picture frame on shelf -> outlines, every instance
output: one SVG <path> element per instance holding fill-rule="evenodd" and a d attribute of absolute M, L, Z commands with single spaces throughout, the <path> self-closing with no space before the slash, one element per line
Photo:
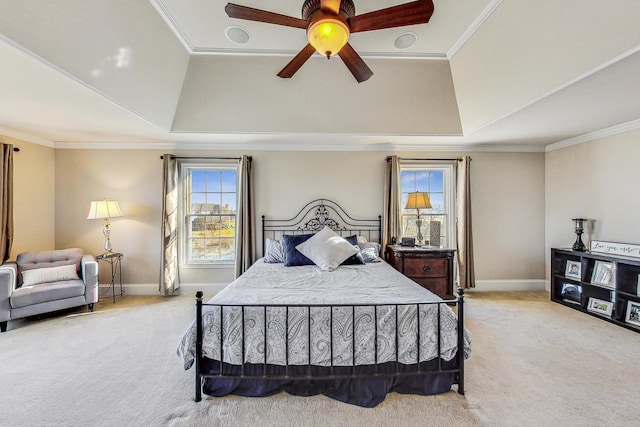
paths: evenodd
<path fill-rule="evenodd" d="M 587 308 L 588 311 L 598 314 L 598 315 L 610 317 L 612 314 L 614 303 L 610 301 L 601 300 L 596 298 L 590 297 Z"/>
<path fill-rule="evenodd" d="M 627 301 L 627 309 L 625 318 L 625 322 L 640 327 L 640 303 L 633 301 Z"/>
<path fill-rule="evenodd" d="M 611 242 L 592 240 L 590 243 L 590 252 L 594 253 L 595 252 L 603 253 L 613 255 L 621 255 L 631 257 L 640 258 L 640 245 L 634 244 L 621 243 Z"/>
<path fill-rule="evenodd" d="M 591 282 L 592 284 L 601 286 L 613 289 L 615 284 L 614 281 L 614 265 L 612 262 L 608 262 L 596 260 L 594 266 Z"/>
<path fill-rule="evenodd" d="M 562 287 L 561 290 L 560 295 L 564 301 L 572 304 L 581 305 L 582 301 L 582 286 L 571 283 L 562 283 Z"/>
<path fill-rule="evenodd" d="M 565 277 L 571 279 L 577 280 L 581 280 L 581 263 L 578 261 L 567 260 L 566 264 L 565 273 Z"/>

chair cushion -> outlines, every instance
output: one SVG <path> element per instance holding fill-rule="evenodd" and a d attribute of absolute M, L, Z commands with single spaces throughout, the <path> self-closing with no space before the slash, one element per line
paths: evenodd
<path fill-rule="evenodd" d="M 85 285 L 81 279 L 40 284 L 36 286 L 24 287 L 16 289 L 10 297 L 11 308 L 19 308 L 35 304 L 73 297 L 82 296 L 85 294 Z"/>

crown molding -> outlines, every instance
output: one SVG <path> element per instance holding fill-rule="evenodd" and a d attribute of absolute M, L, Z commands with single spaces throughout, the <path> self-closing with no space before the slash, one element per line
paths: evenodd
<path fill-rule="evenodd" d="M 640 128 L 640 119 L 632 121 L 600 130 L 576 137 L 550 144 L 545 147 L 545 152 L 549 152 L 561 149 L 595 140 L 600 139 L 627 132 Z"/>
<path fill-rule="evenodd" d="M 189 54 L 200 56 L 233 56 L 254 57 L 258 56 L 269 57 L 291 57 L 296 55 L 299 51 L 288 50 L 266 49 L 246 49 L 242 50 L 223 48 L 215 48 L 193 47 Z M 449 60 L 446 54 L 436 53 L 384 52 L 364 52 L 358 51 L 359 55 L 363 58 L 368 59 L 384 59 L 407 60 Z"/>
<path fill-rule="evenodd" d="M 495 11 L 499 7 L 503 0 L 493 0 L 482 12 L 474 21 L 470 26 L 454 44 L 449 50 L 446 55 L 449 60 L 455 55 L 458 51 L 474 34 Z"/>
<path fill-rule="evenodd" d="M 35 144 L 45 146 L 52 148 L 56 148 L 56 142 L 43 138 L 31 135 L 23 132 L 0 126 L 0 142 L 3 136 Z"/>
<path fill-rule="evenodd" d="M 150 0 L 151 5 L 155 8 L 158 13 L 186 50 L 190 55 L 194 53 L 194 48 L 192 44 L 186 35 L 181 29 L 173 18 L 171 12 L 170 14 L 168 9 L 161 0 Z"/>
<path fill-rule="evenodd" d="M 462 143 L 456 142 L 449 143 L 442 142 L 443 137 L 436 137 L 434 142 L 408 143 L 394 143 L 390 142 L 376 143 L 350 143 L 332 144 L 272 142 L 268 141 L 263 142 L 231 143 L 175 141 L 155 142 L 124 141 L 110 142 L 91 142 L 87 141 L 69 142 L 58 142 L 54 145 L 56 149 L 138 150 L 182 150 L 186 151 L 197 150 L 230 151 L 301 151 L 364 152 L 449 152 L 453 151 L 476 152 L 543 152 L 545 147 L 538 145 L 495 144 Z M 304 136 L 301 136 L 300 141 L 304 142 Z"/>

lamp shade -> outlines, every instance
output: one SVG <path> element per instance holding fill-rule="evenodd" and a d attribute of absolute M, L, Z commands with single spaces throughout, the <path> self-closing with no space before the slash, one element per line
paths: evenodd
<path fill-rule="evenodd" d="M 101 219 L 119 217 L 123 216 L 117 201 L 105 200 L 107 199 L 99 201 L 91 201 L 91 204 L 87 219 Z"/>
<path fill-rule="evenodd" d="M 412 192 L 409 193 L 405 209 L 425 209 L 432 208 L 428 194 L 429 193 L 423 192 Z"/>
<path fill-rule="evenodd" d="M 340 20 L 332 18 L 324 18 L 316 21 L 309 26 L 307 33 L 309 43 L 320 53 L 325 56 L 329 57 L 339 52 L 349 39 L 349 29 L 345 23 Z"/>

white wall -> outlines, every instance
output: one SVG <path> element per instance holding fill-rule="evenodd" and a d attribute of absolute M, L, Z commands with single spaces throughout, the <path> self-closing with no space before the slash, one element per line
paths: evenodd
<path fill-rule="evenodd" d="M 21 150 L 14 153 L 14 240 L 9 260 L 14 260 L 18 253 L 28 251 L 49 250 L 55 248 L 55 149 L 7 137 L 0 136 L 0 141 L 12 144 Z"/>
<path fill-rule="evenodd" d="M 582 238 L 587 246 L 590 239 L 618 242 L 640 244 L 640 229 L 637 225 L 637 214 L 640 210 L 640 194 L 638 188 L 638 160 L 640 156 L 640 129 L 556 150 L 547 152 L 545 157 L 546 251 L 547 265 L 550 257 L 550 247 L 571 247 L 575 239 L 572 218 L 581 217 L 589 219 L 587 232 Z"/>
<path fill-rule="evenodd" d="M 157 286 L 160 254 L 161 168 L 160 150 L 56 150 L 56 247 L 79 246 L 90 252 L 99 253 L 103 250 L 102 221 L 86 219 L 90 200 L 110 198 L 119 200 L 125 217 L 112 220 L 112 241 L 114 249 L 124 252 L 124 283 Z M 477 279 L 481 281 L 509 280 L 514 281 L 544 280 L 544 153 L 472 153 L 472 181 L 476 266 Z M 385 160 L 389 152 L 278 152 L 260 151 L 249 153 L 253 156 L 256 184 L 256 222 L 262 214 L 281 217 L 297 213 L 301 206 L 312 199 L 324 197 L 337 201 L 354 217 L 376 216 L 382 213 Z M 233 277 L 232 269 L 190 269 L 181 271 L 182 283 L 229 283 Z M 413 153 L 397 153 L 406 157 L 451 157 L 462 153 Z M 246 153 L 226 152 L 186 152 L 185 155 L 234 156 Z"/>

